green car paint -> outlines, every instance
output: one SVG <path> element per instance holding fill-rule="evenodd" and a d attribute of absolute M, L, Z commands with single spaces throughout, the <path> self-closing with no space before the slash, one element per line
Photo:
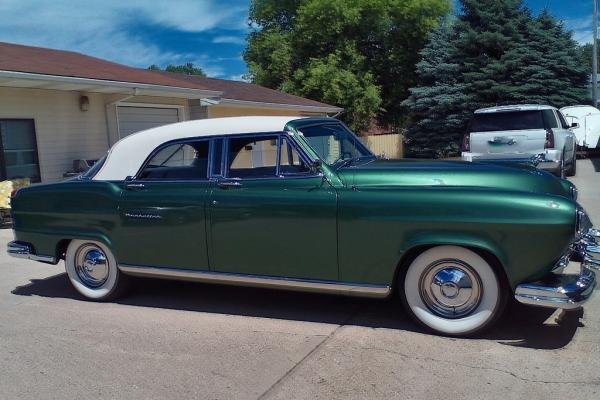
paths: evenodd
<path fill-rule="evenodd" d="M 144 190 L 127 189 L 128 183 L 75 179 L 21 189 L 13 200 L 14 239 L 32 244 L 36 254 L 60 256 L 69 240 L 77 238 L 99 240 L 111 248 L 120 264 L 148 266 L 392 286 L 398 269 L 407 258 L 424 248 L 444 244 L 464 246 L 482 251 L 501 265 L 511 287 L 546 275 L 574 239 L 577 203 L 572 197 L 572 185 L 537 169 L 449 161 L 371 160 L 337 169 L 321 161 L 320 174 L 305 177 L 247 180 L 241 189 L 223 190 L 215 181 L 146 183 Z M 319 157 L 300 133 L 305 124 L 332 123 L 330 118 L 292 121 L 285 129 L 314 161 Z M 141 213 L 144 219 L 134 218 Z"/>

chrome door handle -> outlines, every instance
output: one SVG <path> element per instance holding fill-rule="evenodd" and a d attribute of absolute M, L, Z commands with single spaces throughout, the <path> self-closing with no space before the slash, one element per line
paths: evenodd
<path fill-rule="evenodd" d="M 236 181 L 222 181 L 218 182 L 218 184 L 219 187 L 224 189 L 240 187 L 243 185 L 240 182 Z"/>
<path fill-rule="evenodd" d="M 137 190 L 145 188 L 145 185 L 142 183 L 130 183 L 126 184 L 126 189 L 131 190 Z"/>

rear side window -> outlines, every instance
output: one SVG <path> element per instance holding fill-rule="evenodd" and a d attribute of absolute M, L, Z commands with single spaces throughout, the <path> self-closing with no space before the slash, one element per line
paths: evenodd
<path fill-rule="evenodd" d="M 558 111 L 557 114 L 561 123 L 563 129 L 569 129 L 570 127 L 570 125 L 569 125 L 560 111 Z"/>
<path fill-rule="evenodd" d="M 516 130 L 539 129 L 544 129 L 544 122 L 542 112 L 538 110 L 530 111 L 513 111 L 509 112 L 479 113 L 475 114 L 470 125 L 470 132 L 482 132 L 499 131 Z"/>
<path fill-rule="evenodd" d="M 149 160 L 140 174 L 138 179 L 147 180 L 207 180 L 208 154 L 209 146 L 207 141 L 199 141 L 197 142 L 177 143 L 166 146 L 155 153 Z"/>
<path fill-rule="evenodd" d="M 553 110 L 548 109 L 546 110 L 542 110 L 544 120 L 546 129 L 547 128 L 558 128 L 558 124 L 554 113 Z"/>

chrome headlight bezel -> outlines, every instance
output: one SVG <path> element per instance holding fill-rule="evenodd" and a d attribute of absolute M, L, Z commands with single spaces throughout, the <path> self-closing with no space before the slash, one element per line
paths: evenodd
<path fill-rule="evenodd" d="M 576 229 L 575 233 L 578 238 L 586 234 L 593 226 L 589 217 L 585 211 L 582 207 L 578 205 L 576 212 Z"/>

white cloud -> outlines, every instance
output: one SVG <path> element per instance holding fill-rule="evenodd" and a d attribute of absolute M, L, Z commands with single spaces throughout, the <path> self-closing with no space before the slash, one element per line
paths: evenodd
<path fill-rule="evenodd" d="M 165 51 L 158 46 L 130 33 L 128 24 L 134 19 L 141 19 L 149 23 L 186 32 L 204 32 L 216 28 L 242 30 L 246 29 L 247 7 L 237 6 L 226 6 L 214 0 L 160 0 L 148 1 L 136 0 L 130 1 L 114 0 L 92 1 L 83 3 L 78 1 L 58 0 L 50 2 L 42 0 L 1 0 L 0 5 L 0 13 L 2 20 L 0 27 L 0 41 L 75 51 L 121 63 L 142 67 L 154 64 L 193 62 L 194 61 L 209 73 L 223 74 L 222 68 L 209 65 L 211 61 L 207 56 L 199 58 L 198 54 L 185 54 L 169 51 Z"/>
<path fill-rule="evenodd" d="M 219 43 L 228 44 L 238 44 L 242 45 L 246 42 L 244 37 L 242 36 L 217 36 L 211 41 L 214 43 L 221 44 Z"/>
<path fill-rule="evenodd" d="M 582 17 L 578 18 L 566 19 L 564 20 L 566 28 L 573 31 L 573 39 L 582 44 L 591 43 L 593 35 L 592 32 L 592 17 Z"/>

